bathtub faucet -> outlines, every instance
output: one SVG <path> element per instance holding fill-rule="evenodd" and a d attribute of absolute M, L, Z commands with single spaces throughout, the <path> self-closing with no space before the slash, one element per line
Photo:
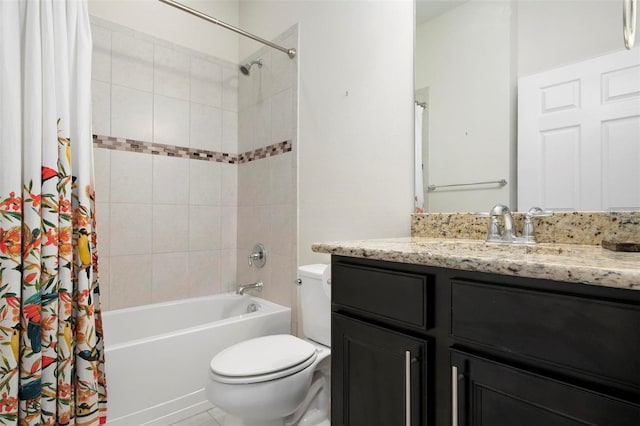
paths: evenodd
<path fill-rule="evenodd" d="M 242 285 L 238 286 L 237 291 L 236 289 L 236 294 L 241 295 L 243 295 L 247 290 L 254 289 L 261 292 L 263 287 L 263 281 L 259 281 L 251 284 Z"/>

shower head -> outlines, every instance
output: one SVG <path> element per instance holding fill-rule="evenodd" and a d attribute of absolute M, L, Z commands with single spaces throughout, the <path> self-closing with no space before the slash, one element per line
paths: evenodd
<path fill-rule="evenodd" d="M 257 64 L 259 68 L 262 68 L 262 60 L 260 59 L 258 60 L 254 60 L 249 63 L 240 66 L 240 70 L 243 75 L 247 76 L 250 74 L 250 70 L 253 65 Z"/>

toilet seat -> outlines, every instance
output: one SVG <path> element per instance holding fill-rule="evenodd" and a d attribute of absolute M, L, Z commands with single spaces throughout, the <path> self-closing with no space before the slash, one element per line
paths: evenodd
<path fill-rule="evenodd" d="M 211 360 L 210 367 L 210 374 L 212 379 L 221 383 L 238 384 L 247 384 L 264 382 L 274 380 L 292 375 L 301 371 L 313 364 L 317 356 L 316 348 L 310 343 L 291 335 L 272 335 L 252 339 L 241 342 L 222 351 Z"/>

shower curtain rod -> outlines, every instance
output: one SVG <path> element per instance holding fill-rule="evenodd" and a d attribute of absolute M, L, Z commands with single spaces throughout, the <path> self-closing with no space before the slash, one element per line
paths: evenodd
<path fill-rule="evenodd" d="M 285 48 L 262 38 L 226 23 L 218 19 L 205 14 L 182 4 L 173 0 L 158 0 L 161 2 L 174 7 L 188 13 L 210 22 L 223 27 L 244 36 L 252 39 L 273 48 L 286 53 L 292 60 L 296 55 L 296 49 L 292 48 Z"/>

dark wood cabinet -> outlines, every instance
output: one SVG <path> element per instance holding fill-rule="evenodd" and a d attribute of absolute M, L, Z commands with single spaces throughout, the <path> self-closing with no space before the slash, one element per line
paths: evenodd
<path fill-rule="evenodd" d="M 612 288 L 338 256 L 332 256 L 332 426 L 557 426 L 574 425 L 613 426 L 640 426 L 640 291 Z"/>
<path fill-rule="evenodd" d="M 568 426 L 589 425 L 640 426 L 640 406 L 597 392 L 491 360 L 481 358 L 458 351 L 452 350 L 452 380 L 458 382 L 452 386 L 452 398 L 457 409 L 458 426 Z"/>
<path fill-rule="evenodd" d="M 333 357 L 337 356 L 341 359 L 333 361 L 332 378 L 332 392 L 333 396 L 332 415 L 332 425 L 368 426 L 377 425 L 419 426 L 425 424 L 423 420 L 424 404 L 427 399 L 425 384 L 426 373 L 424 367 L 428 361 L 427 341 L 419 339 L 338 314 L 334 314 L 332 320 L 332 345 Z"/>
<path fill-rule="evenodd" d="M 504 286 L 478 280 L 467 280 L 455 279 L 450 281 L 451 297 L 451 333 L 457 344 L 483 351 L 493 350 L 506 357 L 529 363 L 534 366 L 552 369 L 559 373 L 591 380 L 599 377 L 602 382 L 640 392 L 640 305 L 630 300 L 617 300 L 603 294 L 601 298 L 586 297 L 578 293 L 559 293 L 535 288 L 535 280 L 530 280 L 528 288 Z"/>
<path fill-rule="evenodd" d="M 421 426 L 429 424 L 430 390 L 430 342 L 425 332 L 431 327 L 431 279 L 430 275 L 390 269 L 348 264 L 334 264 L 332 268 L 332 281 L 340 283 L 332 287 L 332 426 L 372 426 L 376 425 Z"/>

